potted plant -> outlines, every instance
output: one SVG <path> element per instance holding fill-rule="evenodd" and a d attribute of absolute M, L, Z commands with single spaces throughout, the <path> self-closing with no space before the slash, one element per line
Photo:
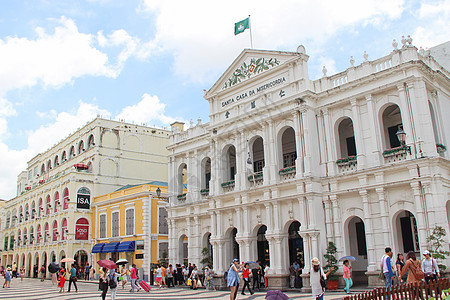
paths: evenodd
<path fill-rule="evenodd" d="M 338 289 L 338 282 L 339 277 L 334 273 L 336 273 L 338 268 L 337 265 L 337 260 L 335 256 L 337 252 L 337 248 L 333 242 L 329 242 L 327 247 L 326 249 L 326 253 L 324 256 L 326 263 L 323 268 L 324 269 L 324 273 L 327 273 L 330 269 L 334 267 L 334 268 L 331 272 L 327 278 L 327 289 L 332 290 Z"/>

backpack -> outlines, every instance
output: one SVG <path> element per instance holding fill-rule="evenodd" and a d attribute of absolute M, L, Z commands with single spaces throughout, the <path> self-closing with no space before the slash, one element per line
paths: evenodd
<path fill-rule="evenodd" d="M 420 266 L 415 266 L 417 265 L 413 264 L 412 265 L 410 268 L 416 281 L 420 281 L 424 279 L 425 277 L 424 273 L 421 268 Z"/>

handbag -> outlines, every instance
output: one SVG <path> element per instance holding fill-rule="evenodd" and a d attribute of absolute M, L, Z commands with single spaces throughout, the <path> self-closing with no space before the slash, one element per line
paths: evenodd
<path fill-rule="evenodd" d="M 323 273 L 322 268 L 320 268 L 321 272 L 320 277 L 320 284 L 323 290 L 325 290 L 327 286 L 327 279 L 324 278 L 324 274 Z"/>
<path fill-rule="evenodd" d="M 385 276 L 382 269 L 381 271 L 380 269 L 379 278 L 380 280 L 384 281 L 385 280 Z"/>
<path fill-rule="evenodd" d="M 192 280 L 189 278 L 186 283 L 187 286 L 191 286 L 192 284 Z"/>

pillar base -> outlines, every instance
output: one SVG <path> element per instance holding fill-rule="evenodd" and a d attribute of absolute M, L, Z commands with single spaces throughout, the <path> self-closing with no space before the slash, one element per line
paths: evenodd
<path fill-rule="evenodd" d="M 268 282 L 268 289 L 272 290 L 287 290 L 289 287 L 289 275 L 287 274 L 271 274 L 267 276 Z"/>
<path fill-rule="evenodd" d="M 311 293 L 312 291 L 312 289 L 310 283 L 310 278 L 309 273 L 305 274 L 301 274 L 300 276 L 302 279 L 302 285 L 303 287 L 299 290 L 303 293 Z"/>
<path fill-rule="evenodd" d="M 368 271 L 364 273 L 367 277 L 368 281 L 368 287 L 371 288 L 377 287 L 384 286 L 384 281 L 380 280 L 379 277 L 380 271 Z"/>

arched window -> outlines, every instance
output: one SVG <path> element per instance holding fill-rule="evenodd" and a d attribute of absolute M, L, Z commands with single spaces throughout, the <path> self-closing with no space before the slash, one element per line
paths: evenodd
<path fill-rule="evenodd" d="M 71 146 L 69 155 L 69 159 L 73 158 L 76 154 L 75 153 L 75 147 L 73 146 Z"/>
<path fill-rule="evenodd" d="M 338 132 L 339 144 L 338 148 L 340 151 L 339 156 L 342 158 L 346 158 L 352 156 L 356 156 L 357 152 L 355 140 L 353 124 L 351 118 L 345 118 L 339 123 L 338 128 Z"/>
<path fill-rule="evenodd" d="M 58 190 L 55 194 L 54 199 L 54 212 L 56 213 L 58 210 L 59 204 L 60 206 L 59 196 L 59 194 Z"/>
<path fill-rule="evenodd" d="M 47 169 L 49 172 L 52 168 L 51 160 L 48 160 L 47 165 Z"/>
<path fill-rule="evenodd" d="M 253 172 L 256 173 L 260 173 L 262 172 L 265 165 L 264 157 L 264 153 L 263 140 L 261 137 L 257 137 L 253 142 L 251 149 L 252 149 L 251 157 L 253 165 Z"/>
<path fill-rule="evenodd" d="M 12 212 L 11 221 L 11 227 L 13 227 L 17 224 L 16 223 L 17 218 L 18 218 L 16 209 L 15 208 Z"/>
<path fill-rule="evenodd" d="M 37 244 L 39 244 L 41 242 L 42 238 L 41 225 L 39 224 L 38 223 L 36 232 Z"/>
<path fill-rule="evenodd" d="M 29 237 L 30 245 L 33 245 L 35 241 L 34 231 L 34 227 L 32 226 L 31 225 L 29 233 Z"/>
<path fill-rule="evenodd" d="M 40 216 L 43 215 L 43 202 L 42 198 L 39 198 L 38 205 L 38 217 L 42 217 Z"/>
<path fill-rule="evenodd" d="M 79 143 L 78 148 L 78 154 L 80 154 L 85 151 L 84 146 L 84 142 L 82 139 Z"/>
<path fill-rule="evenodd" d="M 19 208 L 19 214 L 18 219 L 19 217 L 18 221 L 20 224 L 23 220 L 23 216 L 24 217 L 23 213 L 23 209 L 21 205 Z"/>
<path fill-rule="evenodd" d="M 90 209 L 90 190 L 85 187 L 81 187 L 77 192 L 77 208 L 80 209 Z"/>
<path fill-rule="evenodd" d="M 87 219 L 85 218 L 81 218 L 77 220 L 76 225 L 75 239 L 78 240 L 88 240 L 89 232 L 89 223 Z"/>
<path fill-rule="evenodd" d="M 234 180 L 237 171 L 236 168 L 236 150 L 234 146 L 232 145 L 228 145 L 224 150 L 224 157 L 223 166 L 224 166 L 223 170 L 223 174 L 225 181 L 227 181 Z"/>
<path fill-rule="evenodd" d="M 34 199 L 31 204 L 31 219 L 34 220 L 36 216 L 36 205 Z"/>
<path fill-rule="evenodd" d="M 52 241 L 57 241 L 58 237 L 60 233 L 58 231 L 58 225 L 56 219 L 53 223 L 52 230 Z"/>
<path fill-rule="evenodd" d="M 89 149 L 95 146 L 94 140 L 94 136 L 91 134 L 89 137 L 88 142 L 88 146 L 87 148 Z"/>
<path fill-rule="evenodd" d="M 17 235 L 17 246 L 20 246 L 22 242 L 21 230 L 19 228 Z"/>
<path fill-rule="evenodd" d="M 47 195 L 46 200 L 46 213 L 48 216 L 51 212 L 51 200 L 50 195 Z"/>
<path fill-rule="evenodd" d="M 44 226 L 44 241 L 45 243 L 50 240 L 49 225 L 47 221 Z"/>
<path fill-rule="evenodd" d="M 382 114 L 382 122 L 383 126 L 384 138 L 385 149 L 390 149 L 402 146 L 396 134 L 399 129 L 403 129 L 402 119 L 400 109 L 397 104 L 391 104 L 385 108 Z"/>
<path fill-rule="evenodd" d="M 297 158 L 296 148 L 295 133 L 294 129 L 291 127 L 287 127 L 289 128 L 285 128 L 281 136 L 281 145 L 282 155 L 281 160 L 282 168 L 293 167 L 295 166 L 295 162 Z"/>
<path fill-rule="evenodd" d="M 67 161 L 67 156 L 66 151 L 63 151 L 61 160 L 62 162 L 63 163 Z"/>
<path fill-rule="evenodd" d="M 25 221 L 28 221 L 29 219 L 29 207 L 28 202 L 25 206 L 25 210 L 24 213 L 25 217 Z"/>
<path fill-rule="evenodd" d="M 208 194 L 209 192 L 209 186 L 211 178 L 211 160 L 209 157 L 205 157 L 207 158 L 204 158 L 201 165 L 202 169 L 202 178 L 201 183 L 202 191 L 205 191 L 200 193 L 204 194 Z"/>
<path fill-rule="evenodd" d="M 11 221 L 11 217 L 10 212 L 8 212 L 6 218 L 6 223 L 5 227 L 8 228 L 10 227 Z"/>
<path fill-rule="evenodd" d="M 59 158 L 57 154 L 54 159 L 54 165 L 55 167 L 59 166 Z"/>
<path fill-rule="evenodd" d="M 43 163 L 41 167 L 41 171 L 40 175 L 46 174 L 45 173 L 45 166 Z"/>
<path fill-rule="evenodd" d="M 28 244 L 28 238 L 27 229 L 26 226 L 23 230 L 23 244 L 26 245 Z"/>
<path fill-rule="evenodd" d="M 66 240 L 67 236 L 67 229 L 68 231 L 67 226 L 67 220 L 65 217 L 62 221 L 61 234 L 61 238 L 62 240 Z"/>
<path fill-rule="evenodd" d="M 185 199 L 184 195 L 183 194 L 184 187 L 186 186 L 187 182 L 187 165 L 183 163 L 179 166 L 178 171 L 177 185 L 178 199 L 181 200 L 181 198 Z"/>
<path fill-rule="evenodd" d="M 69 205 L 69 192 L 68 188 L 65 188 L 63 194 L 63 208 L 64 210 L 68 209 Z"/>

